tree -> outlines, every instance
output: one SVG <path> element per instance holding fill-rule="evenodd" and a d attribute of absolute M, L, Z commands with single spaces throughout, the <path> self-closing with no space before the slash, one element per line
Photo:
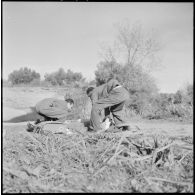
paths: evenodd
<path fill-rule="evenodd" d="M 181 104 L 182 102 L 182 93 L 179 89 L 174 95 L 174 104 Z"/>
<path fill-rule="evenodd" d="M 105 83 L 107 79 L 111 77 L 116 79 L 127 88 L 130 93 L 132 94 L 136 92 L 140 92 L 150 94 L 150 95 L 157 92 L 158 90 L 157 85 L 156 87 L 155 81 L 150 75 L 143 70 L 141 66 L 135 66 L 124 65 L 126 66 L 121 65 L 115 61 L 107 62 L 109 61 L 102 61 L 97 65 L 97 69 L 95 72 L 95 76 L 97 85 L 99 85 Z"/>
<path fill-rule="evenodd" d="M 51 73 L 51 74 L 46 73 L 44 76 L 46 82 L 48 82 L 52 84 L 53 85 L 57 85 L 58 83 L 56 79 L 56 74 L 55 73 Z"/>
<path fill-rule="evenodd" d="M 57 71 L 49 74 L 47 72 L 44 77 L 45 77 L 45 81 L 47 81 L 51 83 L 53 85 L 61 85 L 59 86 L 66 84 L 71 84 L 75 82 L 83 81 L 85 80 L 82 75 L 81 73 L 71 71 L 69 68 L 66 73 L 63 68 L 61 68 Z"/>
<path fill-rule="evenodd" d="M 18 84 L 26 84 L 30 83 L 34 80 L 39 80 L 40 82 L 40 74 L 36 72 L 35 71 L 30 69 L 30 68 L 25 67 L 23 68 L 18 69 L 20 70 L 15 70 L 11 73 L 10 73 L 8 77 L 8 81 L 10 81 L 13 85 Z"/>
<path fill-rule="evenodd" d="M 100 62 L 97 66 L 97 71 L 96 69 L 95 74 L 97 86 L 102 84 L 105 83 L 108 78 L 113 77 L 120 81 L 122 81 L 123 68 L 124 67 L 119 64 L 113 59 L 112 61 L 104 61 Z"/>
<path fill-rule="evenodd" d="M 75 72 L 75 73 L 69 69 L 68 69 L 66 74 L 65 75 L 65 79 L 66 83 L 70 84 L 74 82 L 82 80 L 83 78 L 82 74 L 80 73 Z"/>
<path fill-rule="evenodd" d="M 116 24 L 115 26 L 117 30 L 117 36 L 115 41 L 114 42 L 113 46 L 104 46 L 103 51 L 100 52 L 102 57 L 106 61 L 112 61 L 113 59 L 117 61 L 119 61 L 115 59 L 121 59 L 123 64 L 131 65 L 132 66 L 136 66 L 138 65 L 143 67 L 147 69 L 147 70 L 151 70 L 152 68 L 160 66 L 160 59 L 158 53 L 159 50 L 160 52 L 161 46 L 154 31 L 146 32 L 144 34 L 144 30 L 141 24 L 141 23 L 138 22 L 131 25 L 129 21 L 125 19 L 125 21 Z"/>
<path fill-rule="evenodd" d="M 109 46 L 102 51 L 103 60 L 97 65 L 97 69 L 95 72 L 95 74 L 97 85 L 104 83 L 109 77 L 113 77 L 119 80 L 129 92 L 131 96 L 129 103 L 136 109 L 138 113 L 143 113 L 143 109 L 147 109 L 147 106 L 153 97 L 158 93 L 158 89 L 156 85 L 155 81 L 151 75 L 146 71 L 154 65 L 158 57 L 157 53 L 160 49 L 160 45 L 156 39 L 154 38 L 153 33 L 144 33 L 141 24 L 137 23 L 131 26 L 128 22 L 123 24 L 117 24 L 118 34 L 114 42 L 113 47 Z M 120 62 L 122 58 L 122 62 L 118 63 Z"/>
<path fill-rule="evenodd" d="M 178 103 L 188 104 L 192 106 L 193 104 L 193 84 L 186 84 L 184 87 L 176 92 L 176 97 L 177 97 L 179 93 L 180 96 L 180 102 Z"/>
<path fill-rule="evenodd" d="M 157 93 L 158 91 L 154 78 L 144 71 L 142 67 L 140 66 L 133 66 L 125 65 L 122 72 L 121 79 L 123 84 L 129 91 L 132 94 L 136 92 L 137 93 L 144 93 L 148 95 L 148 96 L 152 96 L 152 95 Z"/>

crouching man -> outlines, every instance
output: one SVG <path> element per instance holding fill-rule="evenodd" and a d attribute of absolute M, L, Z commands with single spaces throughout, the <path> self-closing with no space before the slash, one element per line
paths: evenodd
<path fill-rule="evenodd" d="M 125 119 L 123 118 L 122 111 L 125 103 L 129 98 L 129 92 L 115 79 L 110 79 L 106 83 L 95 88 L 91 87 L 88 88 L 86 92 L 88 96 L 91 99 L 92 103 L 92 107 L 90 121 L 90 128 L 92 128 L 88 130 L 98 131 L 102 131 L 101 124 L 101 119 L 100 114 L 103 109 L 105 110 L 105 117 L 106 117 L 111 113 L 112 113 L 113 119 L 116 126 L 120 126 L 123 123 L 125 123 Z"/>
<path fill-rule="evenodd" d="M 65 121 L 68 114 L 72 109 L 74 104 L 74 102 L 72 99 L 60 100 L 52 98 L 46 98 L 37 103 L 35 107 L 37 113 L 41 116 L 42 116 L 43 120 L 38 119 L 36 123 L 36 124 L 43 121 L 56 121 L 63 122 Z"/>

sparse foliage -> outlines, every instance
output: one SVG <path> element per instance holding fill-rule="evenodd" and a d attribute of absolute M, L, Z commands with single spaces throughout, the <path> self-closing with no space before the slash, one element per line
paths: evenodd
<path fill-rule="evenodd" d="M 160 41 L 158 39 L 154 30 L 147 32 L 145 30 L 140 22 L 135 22 L 137 23 L 131 24 L 128 20 L 124 20 L 124 21 L 115 25 L 118 33 L 115 41 L 114 42 L 113 46 L 104 46 L 104 48 L 102 52 L 100 52 L 102 57 L 106 61 L 118 60 L 117 61 L 121 60 L 122 63 L 125 64 L 133 66 L 137 66 L 138 65 L 149 70 L 159 67 L 161 65 L 161 61 L 158 52 L 160 51 L 161 47 Z"/>

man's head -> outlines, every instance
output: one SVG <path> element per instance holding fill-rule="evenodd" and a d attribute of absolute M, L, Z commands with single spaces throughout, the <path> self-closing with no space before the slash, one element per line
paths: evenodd
<path fill-rule="evenodd" d="M 91 97 L 92 93 L 94 89 L 94 87 L 89 87 L 86 91 L 87 96 L 90 97 Z"/>
<path fill-rule="evenodd" d="M 67 104 L 68 110 L 72 110 L 72 108 L 74 104 L 74 103 L 73 99 L 69 98 L 64 100 L 68 103 Z"/>

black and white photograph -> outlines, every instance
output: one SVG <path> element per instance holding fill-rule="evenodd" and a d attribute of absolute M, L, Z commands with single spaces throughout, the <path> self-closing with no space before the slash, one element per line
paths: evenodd
<path fill-rule="evenodd" d="M 194 2 L 91 2 L 65 1 L 1 1 L 1 8 L 1 181 L 1 193 L 135 193 L 194 193 L 193 107 L 193 57 Z"/>

